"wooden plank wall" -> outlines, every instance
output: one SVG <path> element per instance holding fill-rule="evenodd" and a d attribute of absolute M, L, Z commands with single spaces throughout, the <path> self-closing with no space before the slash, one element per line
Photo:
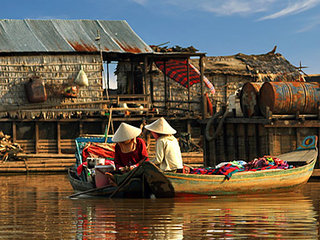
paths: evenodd
<path fill-rule="evenodd" d="M 279 121 L 274 124 L 256 123 L 244 123 L 242 119 L 239 123 L 233 121 L 232 123 L 224 123 L 222 132 L 215 140 L 209 141 L 205 140 L 206 150 L 206 158 L 204 161 L 207 166 L 213 166 L 225 161 L 241 160 L 250 161 L 257 157 L 261 157 L 265 155 L 277 155 L 295 150 L 304 138 L 311 135 L 315 135 L 319 137 L 319 127 L 314 127 L 309 124 L 290 124 L 285 125 Z M 320 168 L 319 160 L 316 167 Z"/>

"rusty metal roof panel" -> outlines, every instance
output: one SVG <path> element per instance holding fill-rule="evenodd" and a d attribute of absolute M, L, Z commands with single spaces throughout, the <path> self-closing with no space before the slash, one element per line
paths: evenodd
<path fill-rule="evenodd" d="M 139 53 L 150 53 L 154 51 L 133 31 L 126 21 L 98 21 L 104 30 L 104 32 L 108 33 L 111 38 L 118 46 L 126 52 Z"/>
<path fill-rule="evenodd" d="M 56 23 L 57 27 L 63 32 L 66 37 L 69 44 L 73 46 L 76 51 L 99 51 L 100 49 L 105 52 L 124 52 L 116 43 L 113 39 L 110 38 L 109 34 L 105 32 L 103 28 L 97 23 L 100 21 L 81 20 L 83 21 L 77 21 L 75 24 L 71 25 L 64 21 L 64 24 L 60 24 L 60 21 Z M 95 41 L 99 34 L 101 40 Z M 69 29 L 65 28 L 69 26 Z M 121 28 L 119 31 L 123 31 Z M 93 39 L 93 42 L 89 41 Z M 64 31 L 67 29 L 69 31 Z M 98 47 L 100 43 L 100 48 Z"/>
<path fill-rule="evenodd" d="M 104 52 L 131 53 L 152 53 L 153 51 L 131 28 L 126 21 L 89 20 L 11 20 L 5 19 L 0 21 L 0 52 L 88 52 L 96 52 L 101 50 Z M 96 40 L 99 34 L 101 40 Z"/>

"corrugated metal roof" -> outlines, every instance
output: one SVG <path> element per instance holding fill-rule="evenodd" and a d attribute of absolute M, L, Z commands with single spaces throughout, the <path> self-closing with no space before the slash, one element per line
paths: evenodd
<path fill-rule="evenodd" d="M 153 51 L 131 28 L 126 21 L 88 20 L 32 20 L 28 19 L 24 20 L 2 19 L 0 22 L 0 52 L 73 52 L 77 51 L 84 52 L 97 52 L 101 49 L 104 52 L 129 53 L 152 53 Z M 100 49 L 99 46 L 99 41 L 95 40 L 98 35 L 98 31 L 100 35 Z"/>

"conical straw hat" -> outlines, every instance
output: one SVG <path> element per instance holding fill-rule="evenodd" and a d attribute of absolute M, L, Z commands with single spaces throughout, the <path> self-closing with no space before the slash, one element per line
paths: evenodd
<path fill-rule="evenodd" d="M 176 132 L 176 130 L 172 128 L 166 120 L 162 117 L 150 124 L 145 126 L 145 127 L 147 130 L 155 132 L 161 134 L 175 134 Z"/>
<path fill-rule="evenodd" d="M 126 123 L 122 122 L 117 130 L 114 135 L 112 139 L 113 142 L 122 142 L 126 141 L 130 139 L 132 139 L 140 135 L 141 133 L 141 129 L 130 125 Z"/>

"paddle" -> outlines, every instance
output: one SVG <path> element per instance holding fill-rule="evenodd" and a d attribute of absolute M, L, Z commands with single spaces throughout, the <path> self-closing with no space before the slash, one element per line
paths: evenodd
<path fill-rule="evenodd" d="M 107 186 L 97 187 L 99 188 L 94 188 L 84 191 L 73 194 L 69 196 L 69 198 L 73 198 L 83 194 L 90 193 L 104 189 L 108 187 L 114 186 L 112 185 L 105 185 Z"/>
<path fill-rule="evenodd" d="M 111 198 L 122 189 L 125 184 L 128 183 L 128 182 L 141 166 L 146 160 L 147 158 L 146 156 L 144 159 L 139 162 L 139 166 L 133 169 L 128 175 L 117 188 L 118 189 L 115 189 L 113 193 L 108 197 Z"/>

